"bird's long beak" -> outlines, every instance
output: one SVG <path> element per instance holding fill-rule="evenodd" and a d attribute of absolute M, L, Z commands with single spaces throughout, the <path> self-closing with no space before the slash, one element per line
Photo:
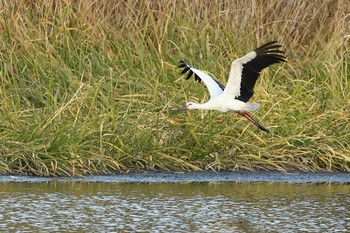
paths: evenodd
<path fill-rule="evenodd" d="M 173 109 L 171 113 L 173 114 L 177 113 L 181 111 L 188 110 L 186 105 L 183 106 L 174 110 Z"/>
<path fill-rule="evenodd" d="M 239 113 L 246 118 L 255 125 L 262 130 L 268 133 L 270 133 L 270 131 L 266 128 L 263 126 L 252 117 L 248 112 L 243 112 L 245 113 Z"/>

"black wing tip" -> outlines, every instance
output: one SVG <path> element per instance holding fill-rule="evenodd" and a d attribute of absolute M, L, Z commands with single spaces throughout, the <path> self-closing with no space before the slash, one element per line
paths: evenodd
<path fill-rule="evenodd" d="M 179 63 L 178 68 L 190 67 L 189 66 L 186 62 L 183 61 L 185 60 L 180 60 Z"/>
<path fill-rule="evenodd" d="M 190 79 L 193 75 L 194 73 L 194 77 L 195 81 L 199 82 L 199 84 L 202 80 L 201 79 L 195 72 L 191 70 L 191 66 L 187 64 L 184 60 L 180 60 L 179 63 L 178 68 L 183 68 L 182 73 L 181 71 L 181 75 L 187 73 L 188 71 L 187 77 L 186 75 L 186 80 Z"/>
<path fill-rule="evenodd" d="M 189 70 L 189 72 L 186 78 L 186 80 L 187 80 L 195 73 L 191 70 Z"/>
<path fill-rule="evenodd" d="M 185 60 L 180 60 L 179 63 L 178 68 L 183 68 L 182 72 L 180 73 L 181 75 L 186 73 L 189 72 L 187 75 L 186 80 L 190 78 L 192 76 L 194 72 L 191 70 L 191 66 L 190 66 L 185 62 L 183 61 Z M 195 79 L 197 80 L 196 76 Z"/>
<path fill-rule="evenodd" d="M 282 54 L 284 54 L 284 51 L 281 50 L 282 45 L 278 44 L 278 40 L 274 40 L 263 45 L 254 50 L 257 54 L 257 56 L 266 56 L 271 58 L 275 60 L 276 62 L 274 63 L 286 62 L 286 57 Z"/>
<path fill-rule="evenodd" d="M 265 53 L 263 54 L 259 54 L 260 59 L 261 58 L 265 58 L 271 62 L 272 62 L 271 64 L 277 63 L 286 62 L 286 57 L 284 55 L 273 53 Z"/>
<path fill-rule="evenodd" d="M 282 46 L 280 43 L 279 45 L 277 40 L 276 40 L 274 41 L 273 41 L 266 43 L 259 47 L 254 50 L 257 51 L 267 51 L 269 50 L 281 48 Z M 282 50 L 277 50 L 280 51 Z"/>
<path fill-rule="evenodd" d="M 257 48 L 256 50 L 263 50 L 267 48 L 276 46 L 281 47 L 283 47 L 279 44 L 277 44 L 278 42 L 277 40 L 273 40 L 275 41 L 268 42 Z"/>
<path fill-rule="evenodd" d="M 195 81 L 198 81 L 200 84 L 201 81 L 200 77 L 196 74 L 195 75 Z"/>

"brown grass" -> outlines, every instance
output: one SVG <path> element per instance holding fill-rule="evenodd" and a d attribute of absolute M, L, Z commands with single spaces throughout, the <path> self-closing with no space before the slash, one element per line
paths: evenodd
<path fill-rule="evenodd" d="M 345 1 L 279 1 L 275 0 L 257 1 L 99 1 L 19 1 L 1 0 L 0 8 L 0 172 L 43 175 L 76 175 L 108 173 L 133 169 L 197 170 L 204 169 L 262 169 L 316 171 L 350 171 L 350 126 L 349 44 L 350 38 L 350 5 Z M 189 99 L 201 102 L 207 99 L 208 95 L 204 87 L 192 81 L 184 82 L 176 68 L 179 59 L 184 59 L 200 69 L 207 70 L 225 84 L 230 62 L 262 44 L 275 39 L 282 44 L 288 58 L 288 64 L 274 66 L 263 73 L 258 83 L 253 101 L 261 102 L 262 108 L 254 114 L 272 131 L 272 135 L 265 134 L 236 115 L 199 111 L 175 116 L 169 115 L 169 110 L 182 104 Z"/>

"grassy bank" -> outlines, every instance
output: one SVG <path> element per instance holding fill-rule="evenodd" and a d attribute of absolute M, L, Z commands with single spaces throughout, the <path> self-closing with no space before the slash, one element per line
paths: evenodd
<path fill-rule="evenodd" d="M 350 171 L 350 54 L 350 5 L 341 1 L 273 1 L 223 1 L 219 3 L 204 3 L 200 1 L 123 1 L 113 4 L 108 1 L 39 1 L 38 5 L 30 1 L 1 0 L 0 8 L 0 173 L 55 175 L 102 174 L 133 169 L 195 170 L 208 169 L 256 169 L 322 171 Z M 176 66 L 181 58 L 196 67 L 208 71 L 225 84 L 231 61 L 264 43 L 276 39 L 282 44 L 288 58 L 287 64 L 273 66 L 263 73 L 257 84 L 252 101 L 261 102 L 261 108 L 254 114 L 273 134 L 265 134 L 239 115 L 196 111 L 175 115 L 170 115 L 170 110 L 183 104 L 188 100 L 203 102 L 209 98 L 205 87 L 191 80 L 185 81 Z"/>

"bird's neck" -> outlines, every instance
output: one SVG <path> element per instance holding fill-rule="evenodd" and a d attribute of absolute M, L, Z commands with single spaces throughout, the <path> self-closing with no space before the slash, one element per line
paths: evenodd
<path fill-rule="evenodd" d="M 192 110 L 197 110 L 195 109 L 202 110 L 208 110 L 212 109 L 210 104 L 211 103 L 207 102 L 202 104 L 196 103 L 192 104 L 191 109 Z"/>
<path fill-rule="evenodd" d="M 191 109 L 209 110 L 215 110 L 219 111 L 224 112 L 230 111 L 230 109 L 228 108 L 220 102 L 220 99 L 216 99 L 212 100 L 202 104 L 198 104 L 198 103 L 192 105 Z"/>

